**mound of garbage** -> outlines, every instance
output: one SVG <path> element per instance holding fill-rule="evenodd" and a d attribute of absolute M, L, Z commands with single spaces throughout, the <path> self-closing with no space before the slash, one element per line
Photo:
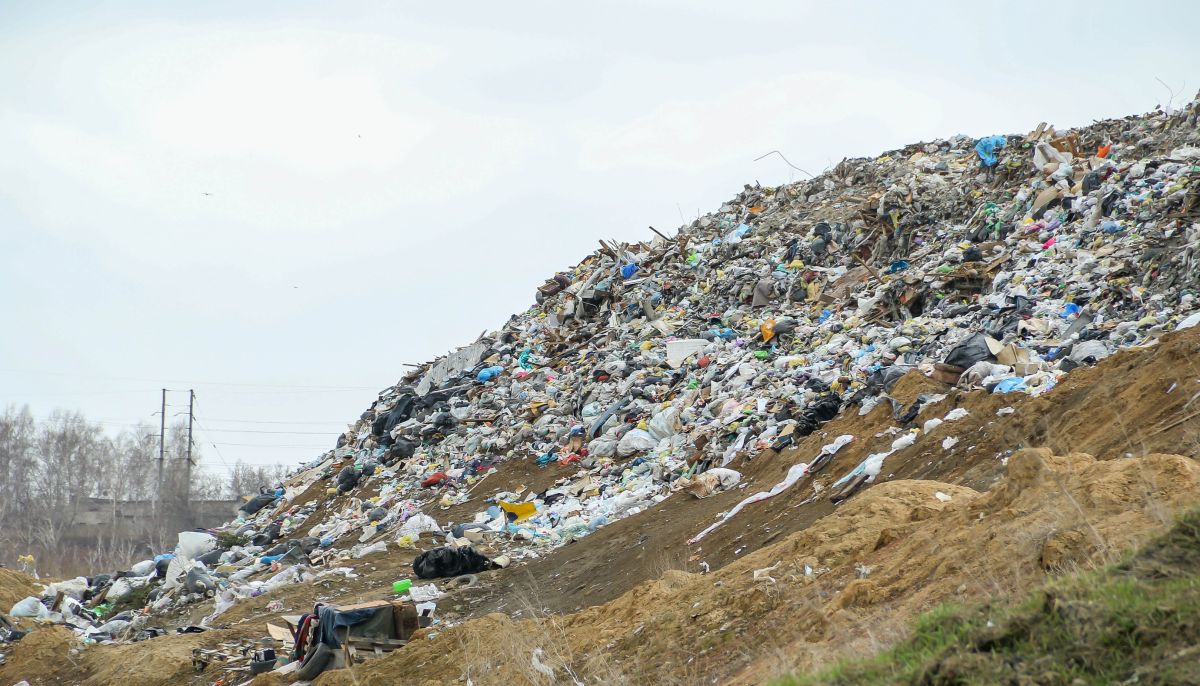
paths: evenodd
<path fill-rule="evenodd" d="M 245 502 L 233 520 L 217 530 L 181 532 L 175 548 L 123 570 L 54 583 L 4 606 L 11 623 L 65 627 L 84 656 L 92 683 L 110 683 L 100 657 L 157 651 L 190 656 L 190 667 L 165 660 L 146 674 L 122 672 L 123 683 L 187 683 L 189 668 L 208 683 L 310 678 L 348 666 L 383 679 L 393 667 L 457 682 L 470 659 L 430 667 L 461 648 L 485 652 L 486 635 L 559 632 L 574 648 L 533 640 L 520 664 L 551 680 L 596 671 L 607 655 L 626 655 L 685 680 L 691 670 L 764 676 L 762 648 L 706 645 L 712 636 L 762 637 L 764 627 L 796 623 L 777 650 L 799 660 L 799 641 L 836 643 L 882 603 L 928 604 L 988 572 L 1005 588 L 1013 581 L 966 555 L 976 534 L 1007 542 L 987 554 L 1023 570 L 1035 561 L 1014 527 L 1027 508 L 1073 512 L 1070 532 L 1055 531 L 1037 552 L 1041 572 L 1134 542 L 1138 532 L 1169 523 L 1135 508 L 1124 514 L 1105 508 L 1115 495 L 1087 490 L 1124 474 L 1138 488 L 1132 474 L 1177 472 L 1184 484 L 1145 510 L 1162 514 L 1195 495 L 1189 459 L 1156 457 L 1150 452 L 1189 452 L 1200 415 L 1200 371 L 1194 367 L 1200 319 L 1200 101 L 1179 110 L 1105 121 L 1063 132 L 1043 123 L 1027 135 L 952 138 L 907 146 L 873 159 L 846 159 L 820 177 L 777 187 L 749 186 L 714 212 L 648 242 L 606 241 L 577 265 L 545 279 L 530 308 L 441 359 L 419 366 L 382 392 L 326 452 Z M 921 570 L 872 571 L 871 553 L 907 547 L 906 556 L 928 558 Z M 720 610 L 721 588 L 749 572 L 747 611 Z M 822 589 L 806 610 L 777 597 L 787 583 Z M 651 656 L 676 637 L 694 659 L 662 663 Z M 1070 454 L 1085 448 L 1103 459 L 1138 456 L 1122 468 Z M 1030 491 L 1026 467 L 1038 477 L 1037 503 L 1013 493 Z M 1024 451 L 1030 445 L 1051 446 L 1063 459 Z M 521 624 L 548 609 L 563 618 Z M 521 671 L 468 678 L 527 678 Z M 19 635 L 0 647 L 19 655 Z M 0 667 L 0 676 L 38 679 Z"/>

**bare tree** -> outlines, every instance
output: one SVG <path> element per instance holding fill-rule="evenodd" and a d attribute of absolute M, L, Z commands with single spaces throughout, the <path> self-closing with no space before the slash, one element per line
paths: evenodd
<path fill-rule="evenodd" d="M 67 575 L 99 568 L 117 569 L 148 554 L 172 549 L 178 532 L 197 526 L 197 502 L 231 497 L 230 486 L 237 481 L 204 469 L 200 451 L 192 445 L 190 465 L 186 422 L 169 427 L 160 473 L 158 427 L 143 425 L 111 437 L 78 413 L 56 412 L 43 420 L 36 420 L 27 408 L 8 407 L 0 415 L 0 562 L 10 562 L 21 554 L 34 554 L 42 571 Z M 250 467 L 241 482 L 267 485 L 280 476 L 283 470 Z M 159 511 L 148 511 L 148 503 L 160 503 Z"/>
<path fill-rule="evenodd" d="M 20 409 L 8 407 L 0 418 L 0 545 L 7 547 L 28 547 L 33 530 L 22 513 L 28 512 L 33 502 L 32 486 L 36 468 L 36 459 L 34 455 L 35 423 L 27 406 Z"/>
<path fill-rule="evenodd" d="M 269 488 L 286 476 L 287 468 L 282 465 L 248 465 L 239 460 L 231 470 L 229 488 L 230 493 L 236 497 L 256 494 L 262 486 Z"/>

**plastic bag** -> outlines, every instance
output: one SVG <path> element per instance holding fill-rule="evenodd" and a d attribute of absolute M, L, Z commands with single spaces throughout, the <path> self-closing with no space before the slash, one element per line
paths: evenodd
<path fill-rule="evenodd" d="M 995 151 L 1001 149 L 1006 145 L 1007 141 L 1006 137 L 1001 135 L 985 137 L 977 142 L 975 149 L 984 166 L 989 167 L 995 166 L 998 161 Z"/>
<path fill-rule="evenodd" d="M 976 333 L 951 350 L 945 360 L 945 364 L 952 365 L 965 369 L 969 368 L 977 362 L 982 361 L 993 361 L 995 358 L 988 344 L 988 337 L 981 333 Z"/>
<path fill-rule="evenodd" d="M 679 419 L 680 413 L 679 409 L 674 406 L 655 415 L 650 421 L 648 425 L 648 431 L 650 436 L 657 441 L 670 437 L 678 432 L 680 424 Z"/>
<path fill-rule="evenodd" d="M 500 375 L 504 371 L 504 367 L 500 366 L 494 366 L 483 369 L 479 372 L 476 379 L 481 382 L 486 382 Z"/>
<path fill-rule="evenodd" d="M 88 588 L 88 583 L 86 577 L 78 577 L 76 578 L 50 584 L 47 588 L 45 592 L 47 596 L 53 596 L 60 592 L 65 596 L 81 601 Z"/>
<path fill-rule="evenodd" d="M 13 617 L 25 617 L 42 618 L 49 614 L 48 610 L 42 604 L 38 598 L 31 596 L 17 602 L 13 607 L 8 614 Z"/>
<path fill-rule="evenodd" d="M 178 533 L 178 542 L 175 552 L 175 556 L 189 559 L 193 559 L 217 548 L 217 539 L 212 535 L 205 533 L 188 531 Z"/>
<path fill-rule="evenodd" d="M 147 576 L 153 572 L 155 567 L 155 562 L 152 560 L 145 560 L 135 564 L 129 569 L 135 576 Z"/>
<path fill-rule="evenodd" d="M 113 582 L 107 594 L 107 598 L 113 600 L 117 600 L 127 595 L 133 590 L 145 585 L 148 581 L 148 578 L 128 577 L 123 577 Z"/>
<path fill-rule="evenodd" d="M 627 432 L 620 440 L 617 447 L 617 453 L 622 457 L 627 457 L 639 453 L 647 452 L 651 450 L 657 445 L 658 441 L 652 437 L 650 433 L 644 430 L 635 428 Z"/>
<path fill-rule="evenodd" d="M 356 559 L 360 559 L 371 554 L 381 552 L 387 552 L 387 545 L 386 541 L 379 541 L 371 545 L 360 548 L 352 555 Z"/>
<path fill-rule="evenodd" d="M 588 445 L 588 454 L 592 457 L 612 457 L 616 455 L 620 439 L 606 434 L 591 441 Z"/>
<path fill-rule="evenodd" d="M 437 524 L 436 520 L 427 514 L 417 513 L 404 522 L 399 529 L 398 533 L 402 536 L 407 535 L 411 535 L 419 538 L 419 534 L 427 532 L 436 534 L 441 532 L 441 527 Z"/>

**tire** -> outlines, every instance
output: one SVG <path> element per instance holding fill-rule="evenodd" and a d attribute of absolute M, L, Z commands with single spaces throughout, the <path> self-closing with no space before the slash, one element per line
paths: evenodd
<path fill-rule="evenodd" d="M 297 680 L 310 681 L 314 679 L 323 672 L 325 668 L 333 657 L 333 651 L 325 643 L 320 643 L 315 650 L 304 662 L 300 669 L 295 672 Z"/>

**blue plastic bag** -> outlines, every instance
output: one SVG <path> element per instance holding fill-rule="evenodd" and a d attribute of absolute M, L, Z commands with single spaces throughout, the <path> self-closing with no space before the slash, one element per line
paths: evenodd
<path fill-rule="evenodd" d="M 1028 390 L 1023 377 L 1012 377 L 1003 380 L 998 383 L 993 390 L 994 393 L 1024 392 Z"/>
<path fill-rule="evenodd" d="M 975 147 L 975 149 L 985 167 L 994 167 L 998 162 L 998 158 L 995 153 L 997 150 L 1001 149 L 1006 145 L 1007 141 L 1006 136 L 998 135 L 984 138 L 978 141 Z"/>
<path fill-rule="evenodd" d="M 638 265 L 633 263 L 625 265 L 621 268 L 621 274 L 624 279 L 628 279 L 632 277 L 639 269 Z"/>
<path fill-rule="evenodd" d="M 500 375 L 504 371 L 504 367 L 500 366 L 493 366 L 481 370 L 476 377 L 479 382 L 486 382 Z"/>

